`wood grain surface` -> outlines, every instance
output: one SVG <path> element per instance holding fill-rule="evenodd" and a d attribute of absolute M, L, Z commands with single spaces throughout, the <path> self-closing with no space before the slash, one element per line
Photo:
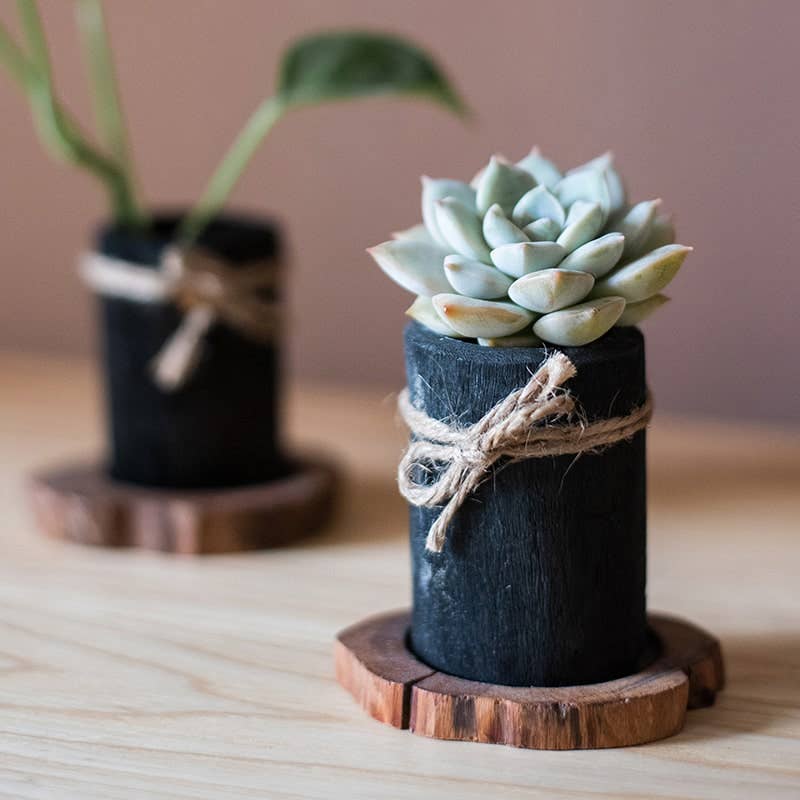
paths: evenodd
<path fill-rule="evenodd" d="M 675 735 L 684 725 L 687 709 L 711 705 L 724 684 L 723 662 L 718 640 L 690 623 L 660 614 L 648 615 L 650 633 L 647 663 L 624 678 L 588 685 L 551 687 L 518 687 L 471 681 L 430 669 L 409 649 L 408 640 L 412 616 L 410 611 L 399 611 L 364 619 L 339 634 L 335 648 L 337 679 L 372 718 L 431 738 L 506 745 L 537 750 L 567 750 L 624 747 L 643 744 Z"/>
<path fill-rule="evenodd" d="M 342 512 L 334 526 L 298 547 L 201 559 L 147 552 L 78 547 L 38 536 L 25 499 L 25 476 L 38 467 L 99 452 L 101 437 L 95 378 L 84 362 L 8 356 L 0 358 L 0 799 L 5 800 L 239 800 L 477 798 L 606 799 L 796 800 L 800 795 L 800 536 L 800 435 L 796 432 L 762 430 L 718 423 L 675 421 L 658 412 L 650 435 L 649 606 L 690 619 L 721 638 L 729 680 L 713 707 L 689 714 L 682 732 L 669 739 L 641 747 L 599 751 L 532 751 L 406 736 L 367 717 L 336 681 L 331 655 L 335 634 L 359 618 L 410 604 L 407 509 L 394 488 L 393 477 L 405 433 L 395 422 L 394 399 L 381 393 L 310 387 L 291 393 L 287 407 L 293 445 L 329 452 L 349 467 Z"/>

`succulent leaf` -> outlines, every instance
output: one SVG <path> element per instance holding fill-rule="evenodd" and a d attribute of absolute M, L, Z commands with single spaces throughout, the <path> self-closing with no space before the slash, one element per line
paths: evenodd
<path fill-rule="evenodd" d="M 407 316 L 421 324 L 437 334 L 454 338 L 462 338 L 461 334 L 456 331 L 439 316 L 434 307 L 430 297 L 424 296 L 419 296 L 405 312 Z"/>
<path fill-rule="evenodd" d="M 596 340 L 613 327 L 623 312 L 626 301 L 621 297 L 603 297 L 542 316 L 533 326 L 534 333 L 543 340 L 561 346 L 582 346 Z"/>
<path fill-rule="evenodd" d="M 512 219 L 518 225 L 524 226 L 540 218 L 548 218 L 554 221 L 560 228 L 565 222 L 566 214 L 563 207 L 556 197 L 544 186 L 540 185 L 525 193 L 515 205 L 512 214 Z"/>
<path fill-rule="evenodd" d="M 491 263 L 490 252 L 483 238 L 481 219 L 472 209 L 454 197 L 447 197 L 437 201 L 435 205 L 437 226 L 442 236 L 453 252 L 487 263 Z"/>
<path fill-rule="evenodd" d="M 619 211 L 625 207 L 627 203 L 627 194 L 624 184 L 620 175 L 610 162 L 604 173 L 607 185 L 609 195 L 610 203 L 609 213 L 612 214 Z"/>
<path fill-rule="evenodd" d="M 528 155 L 516 164 L 518 166 L 528 172 L 533 176 L 537 183 L 551 189 L 556 186 L 563 176 L 553 162 L 543 157 L 539 151 L 538 147 L 534 147 Z"/>
<path fill-rule="evenodd" d="M 571 173 L 564 177 L 554 188 L 554 193 L 564 207 L 568 209 L 578 201 L 597 203 L 601 206 L 604 221 L 610 212 L 611 206 L 611 199 L 607 184 L 601 171 L 591 168 L 586 168 Z"/>
<path fill-rule="evenodd" d="M 613 155 L 609 150 L 592 159 L 575 167 L 571 168 L 567 171 L 567 175 L 573 174 L 587 170 L 593 170 L 602 172 L 613 163 Z"/>
<path fill-rule="evenodd" d="M 563 247 L 566 253 L 571 253 L 582 245 L 590 241 L 598 234 L 604 223 L 604 216 L 600 203 L 577 200 L 572 205 L 567 216 L 565 226 L 556 241 Z"/>
<path fill-rule="evenodd" d="M 645 300 L 634 303 L 627 303 L 621 316 L 616 325 L 620 327 L 626 327 L 638 325 L 654 313 L 659 308 L 669 301 L 668 296 L 661 294 L 657 294 Z"/>
<path fill-rule="evenodd" d="M 447 245 L 447 241 L 440 231 L 437 223 L 435 206 L 436 202 L 446 197 L 453 197 L 460 201 L 470 208 L 475 209 L 475 190 L 461 181 L 446 179 L 434 179 L 427 176 L 422 176 L 422 214 L 424 224 L 434 240 L 443 245 Z"/>
<path fill-rule="evenodd" d="M 620 233 L 610 233 L 592 240 L 574 250 L 559 265 L 560 269 L 579 270 L 590 274 L 597 278 L 602 277 L 612 269 L 618 262 L 622 255 L 625 243 L 625 237 Z"/>
<path fill-rule="evenodd" d="M 488 168 L 488 163 L 480 167 L 471 180 L 469 185 L 477 191 L 477 189 L 483 176 Z M 495 154 L 494 158 L 505 164 L 511 164 L 510 160 L 501 154 Z"/>
<path fill-rule="evenodd" d="M 624 208 L 626 204 L 626 192 L 621 177 L 613 165 L 613 156 L 612 152 L 607 152 L 586 163 L 568 171 L 569 175 L 588 170 L 594 170 L 601 174 L 605 182 L 609 200 L 609 213 L 612 214 Z"/>
<path fill-rule="evenodd" d="M 478 212 L 482 215 L 486 213 L 493 204 L 498 203 L 506 215 L 510 215 L 516 203 L 523 194 L 535 186 L 535 180 L 530 173 L 513 165 L 500 160 L 497 156 L 493 156 L 478 183 L 476 200 Z"/>
<path fill-rule="evenodd" d="M 556 266 L 564 257 L 566 252 L 562 246 L 553 242 L 527 242 L 515 244 L 504 245 L 491 251 L 491 260 L 500 271 L 514 278 L 519 278 L 531 272 Z"/>
<path fill-rule="evenodd" d="M 437 244 L 429 232 L 425 225 L 420 223 L 405 229 L 397 231 L 392 233 L 392 238 L 396 240 L 400 240 L 424 242 L 433 245 Z"/>
<path fill-rule="evenodd" d="M 437 294 L 432 299 L 433 305 L 440 317 L 462 335 L 472 338 L 484 338 L 491 339 L 507 336 L 518 332 L 533 322 L 534 314 L 511 303 L 475 299 L 454 294 Z"/>
<path fill-rule="evenodd" d="M 631 258 L 643 252 L 643 245 L 650 235 L 656 216 L 657 210 L 661 202 L 658 198 L 657 200 L 639 202 L 632 207 L 615 227 L 625 238 L 624 256 Z"/>
<path fill-rule="evenodd" d="M 438 245 L 407 239 L 388 241 L 371 248 L 367 251 L 383 271 L 393 280 L 407 290 L 416 294 L 429 296 L 445 291 L 449 291 L 450 286 L 445 276 L 443 265 L 444 257 L 449 253 Z"/>
<path fill-rule="evenodd" d="M 507 218 L 499 204 L 493 204 L 484 216 L 482 230 L 484 238 L 489 247 L 494 248 L 504 245 L 529 241 L 528 236 L 516 225 Z"/>
<path fill-rule="evenodd" d="M 592 297 L 618 296 L 623 297 L 627 302 L 636 303 L 645 300 L 662 291 L 676 275 L 686 256 L 693 248 L 672 244 L 663 246 L 629 263 L 619 267 L 609 274 L 596 282 Z"/>
<path fill-rule="evenodd" d="M 634 255 L 638 255 L 649 252 L 665 245 L 674 243 L 676 238 L 675 230 L 671 218 L 666 215 L 658 214 L 654 221 L 649 235 L 642 245 L 640 253 Z"/>
<path fill-rule="evenodd" d="M 474 260 L 457 255 L 448 255 L 444 260 L 444 271 L 447 279 L 454 290 L 460 294 L 477 299 L 495 299 L 503 297 L 508 293 L 512 280 L 495 268 Z"/>
<path fill-rule="evenodd" d="M 508 290 L 509 297 L 517 304 L 529 310 L 544 314 L 559 310 L 578 303 L 588 296 L 595 282 L 593 276 L 584 272 L 562 269 L 546 269 L 526 275 L 514 282 Z"/>
<path fill-rule="evenodd" d="M 516 347 L 536 347 L 542 344 L 540 339 L 531 332 L 522 332 L 510 336 L 495 338 L 478 338 L 478 342 L 481 346 L 501 348 Z"/>
<path fill-rule="evenodd" d="M 547 217 L 543 217 L 532 222 L 524 227 L 523 230 L 532 241 L 555 241 L 561 232 L 561 226 L 553 220 Z"/>

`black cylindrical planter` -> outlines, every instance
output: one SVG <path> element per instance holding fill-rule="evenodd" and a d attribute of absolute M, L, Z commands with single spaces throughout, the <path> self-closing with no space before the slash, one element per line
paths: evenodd
<path fill-rule="evenodd" d="M 217 321 L 204 337 L 201 358 L 185 384 L 175 392 L 162 391 L 153 380 L 150 363 L 181 322 L 182 312 L 172 303 L 141 303 L 117 298 L 99 297 L 100 323 L 110 435 L 110 474 L 115 480 L 163 488 L 199 488 L 241 486 L 279 477 L 287 471 L 278 440 L 279 343 L 264 345 L 244 336 L 222 323 Z M 280 258 L 280 239 L 274 223 L 237 216 L 222 216 L 209 225 L 197 243 L 232 266 Z M 147 234 L 113 225 L 100 229 L 95 244 L 101 254 L 155 269 L 165 246 L 169 245 L 180 219 L 179 215 L 161 215 Z"/>
<path fill-rule="evenodd" d="M 646 512 L 645 436 L 642 430 L 630 441 L 615 444 L 600 453 L 540 458 L 498 466 L 457 513 L 441 554 L 425 550 L 425 536 L 440 510 L 411 507 L 410 520 L 414 602 L 410 644 L 417 656 L 436 669 L 460 677 L 495 684 L 523 686 L 551 686 L 595 683 L 633 673 L 641 664 L 647 637 L 645 610 Z M 547 355 L 544 348 L 493 349 L 437 335 L 412 322 L 405 332 L 407 377 L 412 403 L 433 418 L 472 424 L 512 391 L 523 386 Z M 627 414 L 646 400 L 643 338 L 637 329 L 618 328 L 587 347 L 560 348 L 575 364 L 578 374 L 567 384 L 588 420 Z"/>

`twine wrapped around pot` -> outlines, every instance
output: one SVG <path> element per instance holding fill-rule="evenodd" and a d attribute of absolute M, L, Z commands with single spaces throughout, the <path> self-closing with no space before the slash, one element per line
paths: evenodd
<path fill-rule="evenodd" d="M 652 414 L 652 401 L 649 394 L 644 404 L 625 416 L 586 422 L 576 409 L 575 400 L 563 384 L 576 374 L 576 367 L 564 353 L 554 352 L 547 357 L 525 386 L 509 394 L 473 425 L 461 426 L 434 419 L 412 405 L 407 387 L 400 395 L 398 402 L 399 411 L 414 438 L 405 453 L 398 469 L 398 483 L 401 494 L 411 505 L 429 507 L 444 505 L 441 513 L 430 529 L 426 541 L 426 549 L 440 553 L 445 543 L 447 530 L 458 509 L 486 478 L 491 467 L 502 458 L 512 462 L 531 458 L 595 452 L 631 437 L 647 425 Z M 432 482 L 422 483 L 417 480 L 419 473 L 436 470 Z"/>
<path fill-rule="evenodd" d="M 157 353 L 151 365 L 154 382 L 164 391 L 174 391 L 183 385 L 196 365 L 202 352 L 204 338 L 214 321 L 221 321 L 243 335 L 258 342 L 267 343 L 274 340 L 279 330 L 279 308 L 277 302 L 262 298 L 259 292 L 276 288 L 277 266 L 274 261 L 259 261 L 240 267 L 231 267 L 200 247 L 187 250 L 169 246 L 164 252 L 159 266 L 156 270 L 94 252 L 86 254 L 81 261 L 80 272 L 89 286 L 101 295 L 144 303 L 174 302 L 184 313 L 181 323 Z"/>

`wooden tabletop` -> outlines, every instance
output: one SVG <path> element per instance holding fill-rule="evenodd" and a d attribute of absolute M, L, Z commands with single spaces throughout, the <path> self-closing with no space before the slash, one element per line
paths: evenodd
<path fill-rule="evenodd" d="M 670 420 L 658 413 L 651 433 L 649 606 L 687 617 L 721 636 L 727 663 L 729 684 L 712 709 L 690 712 L 684 732 L 667 741 L 625 750 L 546 752 L 429 740 L 369 720 L 334 680 L 331 655 L 335 632 L 368 614 L 408 605 L 410 592 L 405 510 L 392 481 L 404 434 L 394 421 L 393 397 L 373 392 L 308 387 L 290 392 L 289 425 L 293 442 L 335 454 L 350 471 L 338 523 L 303 546 L 260 554 L 194 558 L 90 549 L 44 540 L 33 527 L 23 495 L 26 471 L 67 458 L 97 452 L 101 443 L 97 392 L 88 363 L 7 355 L 0 357 L 0 790 L 0 798 L 107 800 L 154 798 L 233 800 L 240 798 L 571 798 L 800 798 L 800 434 L 739 426 Z"/>

